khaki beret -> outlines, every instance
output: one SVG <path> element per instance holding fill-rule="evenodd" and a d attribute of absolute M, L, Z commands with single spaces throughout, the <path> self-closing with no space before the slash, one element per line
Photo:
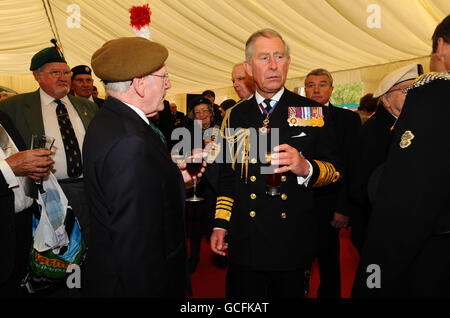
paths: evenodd
<path fill-rule="evenodd" d="M 63 55 L 59 49 L 58 47 L 52 46 L 54 47 L 49 47 L 42 50 L 37 53 L 32 57 L 30 66 L 30 70 L 33 71 L 37 69 L 47 63 L 57 62 L 64 63 L 68 64 L 67 63 Z"/>
<path fill-rule="evenodd" d="M 409 80 L 415 79 L 423 73 L 423 69 L 421 64 L 410 64 L 395 70 L 383 78 L 379 84 L 373 96 L 375 98 L 379 97 L 383 95 L 389 91 L 392 87 L 402 82 Z"/>
<path fill-rule="evenodd" d="M 109 82 L 116 82 L 127 81 L 137 77 L 141 77 L 149 74 L 159 69 L 164 63 L 168 56 L 168 50 L 162 45 L 140 37 L 125 37 L 108 41 L 99 49 L 94 53 L 91 59 L 91 65 L 95 75 L 104 81 Z"/>

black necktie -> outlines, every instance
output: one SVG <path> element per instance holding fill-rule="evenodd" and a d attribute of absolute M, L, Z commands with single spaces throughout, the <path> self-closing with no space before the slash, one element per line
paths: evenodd
<path fill-rule="evenodd" d="M 269 113 L 272 108 L 271 103 L 270 105 L 271 99 L 264 99 L 263 103 L 266 105 L 265 108 L 264 108 L 267 113 Z"/>
<path fill-rule="evenodd" d="M 66 155 L 67 171 L 69 177 L 79 177 L 82 173 L 82 167 L 81 154 L 76 136 L 67 111 L 65 105 L 58 99 L 53 100 L 57 103 L 56 113 L 63 142 Z"/>

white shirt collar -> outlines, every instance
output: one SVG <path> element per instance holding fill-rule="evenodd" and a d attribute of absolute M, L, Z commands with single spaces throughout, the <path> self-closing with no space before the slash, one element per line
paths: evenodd
<path fill-rule="evenodd" d="M 147 117 L 146 117 L 144 112 L 140 109 L 137 107 L 122 101 L 125 104 L 138 114 L 140 118 L 141 117 L 147 124 L 148 125 L 149 125 L 149 121 Z"/>
<path fill-rule="evenodd" d="M 270 99 L 275 101 L 277 102 L 279 101 L 281 97 L 284 92 L 284 87 L 282 87 L 275 95 L 270 98 Z M 258 105 L 262 103 L 263 102 L 265 98 L 260 95 L 257 91 L 255 91 L 255 95 L 256 101 Z"/>
<path fill-rule="evenodd" d="M 42 106 L 47 106 L 51 104 L 56 98 L 53 97 L 47 94 L 44 90 L 40 88 L 39 90 L 40 92 L 40 99 L 41 97 Z M 60 100 L 64 103 L 62 104 L 68 105 L 70 102 L 66 94 L 64 97 L 60 98 Z"/>

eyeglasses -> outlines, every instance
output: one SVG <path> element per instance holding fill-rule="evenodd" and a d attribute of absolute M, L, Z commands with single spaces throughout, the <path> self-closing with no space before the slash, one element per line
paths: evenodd
<path fill-rule="evenodd" d="M 152 74 L 148 74 L 151 76 L 155 76 L 163 78 L 166 80 L 169 80 L 169 74 L 167 73 L 163 74 L 165 75 Z"/>
<path fill-rule="evenodd" d="M 53 77 L 54 78 L 58 78 L 62 76 L 66 76 L 65 77 L 71 76 L 71 71 L 63 71 L 55 70 L 53 71 L 46 71 L 46 73 L 51 74 L 49 75 Z"/>

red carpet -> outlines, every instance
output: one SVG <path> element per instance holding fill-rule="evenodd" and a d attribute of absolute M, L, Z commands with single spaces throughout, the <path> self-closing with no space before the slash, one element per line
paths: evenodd
<path fill-rule="evenodd" d="M 191 275 L 193 293 L 192 298 L 225 298 L 225 287 L 226 269 L 222 269 L 217 267 L 213 264 L 211 251 L 207 241 L 203 238 L 200 253 L 200 260 L 197 266 L 196 272 Z M 342 287 L 341 292 L 342 298 L 349 298 L 351 294 L 351 288 L 353 284 L 354 277 L 359 260 L 359 256 L 357 251 L 352 244 L 350 240 L 350 230 L 343 229 L 340 233 L 341 255 L 341 275 Z M 320 281 L 320 274 L 316 262 L 314 262 L 311 269 L 310 290 L 309 298 L 317 298 L 317 291 Z"/>

